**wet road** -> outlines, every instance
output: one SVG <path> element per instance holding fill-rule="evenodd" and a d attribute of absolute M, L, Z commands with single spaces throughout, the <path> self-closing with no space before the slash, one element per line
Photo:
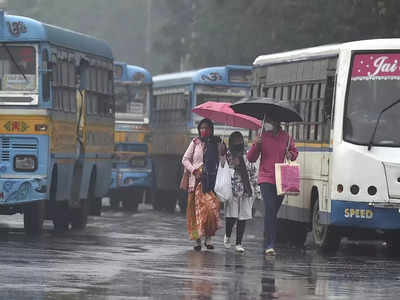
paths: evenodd
<path fill-rule="evenodd" d="M 278 248 L 277 258 L 264 259 L 261 248 L 262 218 L 256 218 L 247 227 L 244 245 L 247 250 L 244 254 L 236 254 L 233 249 L 225 250 L 222 244 L 223 229 L 219 231 L 215 244 L 216 250 L 197 252 L 193 251 L 185 230 L 185 218 L 179 214 L 168 214 L 143 208 L 136 214 L 106 210 L 101 217 L 91 218 L 87 229 L 83 231 L 71 231 L 62 235 L 55 234 L 50 223 L 45 224 L 45 233 L 39 238 L 25 237 L 22 216 L 0 216 L 0 299 L 214 299 L 399 299 L 400 291 L 400 259 L 392 258 L 380 243 L 346 243 L 335 256 L 325 256 L 312 249 L 303 250 L 288 248 Z"/>

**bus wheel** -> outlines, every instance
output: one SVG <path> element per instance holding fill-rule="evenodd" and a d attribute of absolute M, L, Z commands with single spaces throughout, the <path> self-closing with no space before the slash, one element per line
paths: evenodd
<path fill-rule="evenodd" d="M 69 228 L 69 215 L 68 202 L 66 201 L 59 201 L 55 203 L 55 206 L 53 220 L 55 231 L 61 233 L 67 231 Z"/>
<path fill-rule="evenodd" d="M 85 199 L 80 199 L 80 207 L 78 208 L 73 208 L 72 210 L 71 223 L 73 229 L 83 229 L 86 227 L 87 223 L 90 206 L 91 204 L 95 202 L 96 199 L 95 196 L 96 175 L 93 171 L 90 178 L 88 193 L 87 191 L 87 198 Z"/>
<path fill-rule="evenodd" d="M 40 200 L 42 201 L 36 201 L 28 205 L 24 208 L 24 229 L 27 235 L 40 235 L 42 232 L 44 218 L 45 212 L 45 205 L 44 200 Z"/>
<path fill-rule="evenodd" d="M 111 209 L 114 209 L 115 210 L 119 208 L 120 204 L 120 200 L 118 196 L 114 194 L 110 198 L 110 205 Z"/>
<path fill-rule="evenodd" d="M 162 209 L 162 201 L 161 203 L 163 193 L 159 190 L 156 190 L 154 199 L 153 200 L 153 209 L 159 211 L 163 210 Z"/>
<path fill-rule="evenodd" d="M 313 209 L 312 226 L 312 234 L 315 245 L 323 251 L 326 252 L 336 252 L 340 246 L 341 236 L 334 227 L 323 224 L 320 223 L 319 206 L 319 201 L 317 200 L 314 205 Z"/>
<path fill-rule="evenodd" d="M 165 196 L 164 201 L 165 199 L 165 207 L 166 211 L 171 213 L 175 212 L 176 205 L 178 196 L 178 193 L 174 191 L 168 191 Z"/>
<path fill-rule="evenodd" d="M 89 200 L 87 199 L 81 199 L 81 207 L 79 208 L 73 208 L 72 210 L 71 221 L 72 229 L 84 229 L 87 225 L 89 205 Z"/>
<path fill-rule="evenodd" d="M 123 207 L 123 208 L 130 212 L 137 212 L 138 210 L 138 205 L 139 203 L 135 200 L 137 199 L 125 199 L 122 201 Z"/>
<path fill-rule="evenodd" d="M 102 206 L 102 197 L 96 197 L 89 203 L 90 209 L 90 215 L 99 216 L 101 216 Z"/>

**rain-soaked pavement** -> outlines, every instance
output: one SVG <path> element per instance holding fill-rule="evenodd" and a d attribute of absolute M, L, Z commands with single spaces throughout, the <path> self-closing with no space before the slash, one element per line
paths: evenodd
<path fill-rule="evenodd" d="M 178 213 L 172 214 L 154 211 L 143 206 L 138 214 L 106 210 L 101 217 L 92 217 L 87 229 L 83 231 L 71 231 L 62 235 L 55 234 L 50 223 L 45 224 L 45 232 L 39 239 L 24 236 L 22 216 L 0 217 L 0 299 L 60 299 L 64 300 L 85 299 L 298 299 L 400 299 L 400 260 L 390 256 L 380 243 L 346 243 L 336 255 L 325 256 L 312 249 L 279 248 L 276 258 L 265 259 L 261 248 L 262 218 L 255 218 L 247 227 L 244 245 L 247 250 L 244 254 L 236 254 L 233 249 L 225 250 L 222 243 L 223 229 L 219 230 L 215 243 L 216 249 L 212 251 L 195 252 L 187 238 L 184 217 Z"/>

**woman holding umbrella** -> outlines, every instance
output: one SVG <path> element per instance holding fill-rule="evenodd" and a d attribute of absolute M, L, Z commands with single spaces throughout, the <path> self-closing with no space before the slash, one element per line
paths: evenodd
<path fill-rule="evenodd" d="M 280 122 L 270 119 L 265 120 L 273 126 L 272 130 L 264 131 L 261 136 L 258 136 L 248 152 L 247 157 L 250 162 L 255 162 L 261 154 L 259 169 L 258 179 L 265 208 L 264 231 L 264 250 L 266 255 L 275 255 L 275 244 L 277 228 L 277 215 L 284 196 L 277 196 L 275 177 L 275 164 L 284 162 L 285 157 L 285 153 L 288 160 L 295 160 L 299 154 L 293 141 L 287 133 L 281 129 Z"/>

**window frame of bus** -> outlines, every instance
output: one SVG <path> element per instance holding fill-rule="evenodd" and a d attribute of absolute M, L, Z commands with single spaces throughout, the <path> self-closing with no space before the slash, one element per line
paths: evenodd
<path fill-rule="evenodd" d="M 39 103 L 39 99 L 38 95 L 40 90 L 39 85 L 39 61 L 40 63 L 39 45 L 37 44 L 31 44 L 29 43 L 27 44 L 15 42 L 16 43 L 7 43 L 7 47 L 32 47 L 34 50 L 35 67 L 35 71 L 33 75 L 35 76 L 35 88 L 31 90 L 18 91 L 6 90 L 5 91 L 1 90 L 0 89 L 0 94 L 3 94 L 3 96 L 10 95 L 14 95 L 20 93 L 28 94 L 29 93 L 33 94 L 36 96 L 32 96 L 33 100 L 29 102 L 13 102 L 12 100 L 5 102 L 2 103 L 2 105 L 36 105 Z"/>
<path fill-rule="evenodd" d="M 330 142 L 329 134 L 326 127 L 331 128 L 333 115 L 330 120 L 324 116 L 332 114 L 334 98 L 336 77 L 333 75 L 336 71 L 336 67 L 333 69 L 332 61 L 334 64 L 338 60 L 328 58 L 326 74 L 326 78 L 320 79 L 300 80 L 268 85 L 264 84 L 267 78 L 266 76 L 260 76 L 260 82 L 258 89 L 260 96 L 271 97 L 278 100 L 286 100 L 293 104 L 302 117 L 303 122 L 289 123 L 284 124 L 284 129 L 296 140 L 300 142 Z M 297 68 L 303 68 L 304 66 L 297 65 Z M 328 102 L 332 103 L 329 105 L 324 105 Z M 301 63 L 313 62 L 311 61 L 306 61 Z M 333 84 L 328 88 L 328 84 Z M 287 98 L 283 98 L 286 93 Z M 287 88 L 287 92 L 285 93 L 285 88 Z M 325 111 L 330 108 L 330 111 Z"/>
<path fill-rule="evenodd" d="M 113 81 L 112 71 L 102 67 L 100 61 L 96 60 L 97 63 L 93 66 L 87 65 L 86 71 L 88 76 L 87 85 L 83 88 L 87 91 L 86 112 L 89 115 L 100 115 L 108 117 L 113 117 L 113 107 L 112 86 L 109 81 Z M 70 55 L 65 55 L 64 58 L 56 58 L 56 70 L 53 82 L 54 91 L 53 96 L 54 105 L 52 106 L 57 110 L 69 113 L 76 113 L 76 94 L 77 86 L 76 77 L 78 68 L 74 59 L 69 59 Z M 59 50 L 72 54 L 74 53 L 65 49 Z M 100 102 L 102 103 L 101 108 L 99 107 Z M 105 100 L 102 98 L 110 98 Z"/>
<path fill-rule="evenodd" d="M 153 116 L 154 124 L 182 124 L 186 123 L 188 117 L 187 113 L 188 109 L 188 105 L 190 100 L 190 94 L 187 90 L 183 89 L 172 89 L 162 93 L 155 93 L 153 96 Z M 182 114 L 181 118 L 173 117 L 180 113 Z M 180 95 L 182 99 L 176 98 Z M 183 122 L 179 121 L 183 119 Z"/>
<path fill-rule="evenodd" d="M 53 64 L 50 60 L 49 54 L 49 50 L 45 48 L 42 51 L 42 97 L 44 101 L 49 101 L 51 97 L 51 86 L 53 79 Z"/>

